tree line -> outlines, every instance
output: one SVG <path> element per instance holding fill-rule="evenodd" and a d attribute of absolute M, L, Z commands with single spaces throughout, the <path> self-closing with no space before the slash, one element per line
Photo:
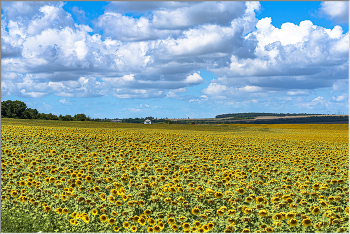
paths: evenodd
<path fill-rule="evenodd" d="M 56 120 L 67 121 L 92 121 L 89 117 L 84 114 L 77 114 L 73 116 L 69 115 L 64 115 L 66 116 L 61 115 L 57 116 L 51 113 L 47 114 L 43 113 L 39 113 L 37 109 L 28 108 L 26 104 L 23 102 L 17 100 L 15 101 L 8 100 L 6 101 L 1 102 L 1 117 L 4 118 L 30 119 Z"/>
<path fill-rule="evenodd" d="M 286 113 L 288 114 L 282 113 L 257 113 L 251 112 L 253 113 L 237 113 L 223 114 L 215 116 L 215 118 L 224 118 L 233 117 L 230 119 L 254 119 L 255 117 L 262 116 L 276 116 L 281 117 L 290 116 L 309 115 L 311 115 L 310 114 L 302 113 L 297 114 L 293 113 L 294 114 Z M 322 115 L 320 114 L 312 114 L 313 115 Z"/>
<path fill-rule="evenodd" d="M 25 103 L 17 100 L 15 101 L 8 100 L 1 102 L 1 117 L 4 118 L 28 119 L 38 119 L 49 120 L 72 121 L 87 121 L 106 122 L 110 122 L 110 119 L 98 119 L 100 118 L 93 119 L 88 116 L 84 114 L 77 114 L 73 116 L 69 115 L 64 115 L 66 116 L 60 115 L 58 116 L 51 113 L 47 114 L 43 113 L 39 113 L 37 109 L 28 108 Z M 122 122 L 129 123 L 143 123 L 147 119 L 151 120 L 152 123 L 163 123 L 161 122 L 167 123 L 167 122 L 171 123 L 171 121 L 167 119 L 158 119 L 150 116 L 145 118 L 128 118 L 122 119 Z"/>

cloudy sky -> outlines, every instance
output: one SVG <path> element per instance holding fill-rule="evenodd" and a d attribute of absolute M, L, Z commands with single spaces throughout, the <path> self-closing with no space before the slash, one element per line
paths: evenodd
<path fill-rule="evenodd" d="M 93 118 L 165 117 L 172 118 L 187 118 L 214 117 L 219 114 L 245 112 L 303 113 L 335 113 L 339 110 L 348 114 L 349 106 L 349 2 L 238 2 L 234 1 L 212 2 L 173 2 L 169 1 L 137 2 L 28 2 L 2 1 L 1 6 L 1 100 L 23 100 L 29 108 L 35 108 L 40 112 L 60 115 L 83 113 Z"/>

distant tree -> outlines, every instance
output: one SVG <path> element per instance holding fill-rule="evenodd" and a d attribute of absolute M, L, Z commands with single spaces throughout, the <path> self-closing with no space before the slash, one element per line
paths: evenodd
<path fill-rule="evenodd" d="M 55 115 L 51 113 L 48 114 L 42 113 L 39 114 L 39 119 L 52 120 L 58 120 L 59 118 Z"/>
<path fill-rule="evenodd" d="M 58 118 L 59 120 L 64 121 L 73 121 L 73 117 L 71 115 L 67 115 L 63 116 L 61 114 Z"/>
<path fill-rule="evenodd" d="M 85 114 L 78 114 L 74 115 L 73 119 L 75 120 L 73 121 L 85 121 L 87 118 Z"/>
<path fill-rule="evenodd" d="M 23 112 L 23 116 L 21 116 L 25 119 L 38 119 L 39 115 L 39 112 L 35 109 L 28 108 Z"/>
<path fill-rule="evenodd" d="M 23 118 L 23 113 L 26 109 L 27 107 L 25 103 L 17 100 L 15 101 L 8 100 L 1 103 L 1 115 L 5 117 L 12 118 Z"/>

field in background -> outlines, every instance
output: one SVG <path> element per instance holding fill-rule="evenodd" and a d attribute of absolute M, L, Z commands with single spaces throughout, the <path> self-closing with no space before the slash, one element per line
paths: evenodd
<path fill-rule="evenodd" d="M 2 232 L 157 232 L 248 232 L 348 232 L 349 227 L 348 214 L 349 201 L 348 196 L 348 166 L 349 160 L 348 145 L 349 137 L 348 124 L 284 124 L 180 125 L 73 122 L 3 119 L 1 141 L 2 164 L 1 205 L 1 223 Z"/>

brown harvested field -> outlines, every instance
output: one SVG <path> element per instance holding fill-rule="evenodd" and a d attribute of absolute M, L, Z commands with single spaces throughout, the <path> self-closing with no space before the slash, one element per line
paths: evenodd
<path fill-rule="evenodd" d="M 234 122 L 241 121 L 246 121 L 250 122 L 256 120 L 268 120 L 279 119 L 298 118 L 303 118 L 315 116 L 317 117 L 317 116 L 321 117 L 324 116 L 328 116 L 326 115 L 302 115 L 298 116 L 286 116 L 282 117 L 276 116 L 258 116 L 253 119 L 235 120 L 229 120 Z M 214 121 L 218 121 L 227 120 L 233 117 L 228 117 L 226 118 L 202 118 L 184 119 L 170 119 L 171 121 L 186 120 L 201 120 Z M 346 115 L 328 115 L 331 116 L 348 116 Z"/>

